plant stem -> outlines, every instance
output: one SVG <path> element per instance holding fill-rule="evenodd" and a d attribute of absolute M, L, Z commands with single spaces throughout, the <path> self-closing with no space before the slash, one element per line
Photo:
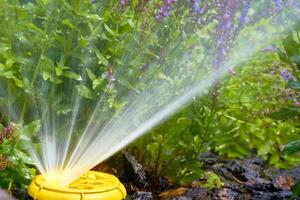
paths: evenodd
<path fill-rule="evenodd" d="M 40 66 L 42 58 L 42 57 L 44 54 L 45 48 L 43 48 L 40 56 L 36 67 L 34 72 L 33 77 L 30 84 L 30 90 L 33 86 L 34 88 L 34 84 L 37 78 L 38 73 Z M 23 120 L 25 116 L 27 110 L 28 104 L 29 99 L 26 99 L 24 102 L 22 109 L 21 116 L 20 114 L 20 119 Z"/>
<path fill-rule="evenodd" d="M 165 139 L 165 135 L 163 134 L 162 142 L 160 144 L 159 142 L 157 157 L 155 162 L 155 166 L 154 170 L 155 174 L 158 174 L 159 162 L 160 161 L 163 148 L 162 147 Z"/>
<path fill-rule="evenodd" d="M 219 83 L 216 83 L 213 90 L 212 95 L 212 100 L 211 100 L 212 102 L 210 111 L 210 115 L 208 119 L 207 125 L 205 129 L 204 135 L 207 135 L 209 131 L 211 122 L 216 110 L 217 100 L 218 102 L 218 97 L 219 93 L 218 92 L 220 85 Z"/>

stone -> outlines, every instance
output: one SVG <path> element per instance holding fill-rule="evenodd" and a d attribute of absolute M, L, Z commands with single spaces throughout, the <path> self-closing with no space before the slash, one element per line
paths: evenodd
<path fill-rule="evenodd" d="M 125 164 L 125 171 L 126 173 L 124 175 L 128 182 L 132 182 L 134 185 L 139 187 L 140 188 L 145 188 L 148 184 L 146 174 L 143 167 L 135 158 L 135 157 L 130 154 L 126 152 L 125 154 L 124 152 Z"/>
<path fill-rule="evenodd" d="M 143 192 L 139 191 L 141 192 L 136 192 L 132 197 L 133 200 L 152 200 L 153 198 L 153 196 L 151 192 Z"/>

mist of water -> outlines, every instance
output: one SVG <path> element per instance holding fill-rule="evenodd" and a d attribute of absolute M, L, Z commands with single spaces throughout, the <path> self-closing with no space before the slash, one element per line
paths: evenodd
<path fill-rule="evenodd" d="M 254 24 L 245 27 L 237 33 L 228 54 L 219 67 L 214 67 L 215 58 L 215 47 L 207 47 L 202 34 L 207 30 L 203 29 L 197 30 L 198 39 L 194 43 L 193 48 L 178 50 L 182 54 L 171 60 L 167 60 L 163 63 L 154 62 L 149 64 L 146 71 L 134 87 L 125 94 L 117 97 L 122 104 L 112 112 L 104 112 L 103 108 L 107 103 L 109 92 L 102 94 L 98 102 L 87 101 L 76 92 L 73 85 L 68 83 L 60 88 L 53 87 L 46 82 L 40 81 L 37 96 L 30 104 L 37 109 L 31 111 L 34 119 L 41 119 L 42 126 L 37 137 L 32 137 L 28 145 L 29 151 L 38 169 L 48 180 L 57 181 L 65 185 L 73 181 L 82 174 L 111 156 L 181 109 L 195 98 L 206 93 L 210 87 L 227 75 L 235 67 L 239 66 L 264 48 L 277 43 L 280 39 L 280 35 L 287 27 L 285 23 L 287 16 L 283 14 L 258 20 Z M 63 100 L 74 105 L 66 115 L 56 115 L 60 108 L 56 101 L 62 92 L 68 93 L 71 99 Z M 11 105 L 9 109 L 13 119 L 18 122 L 21 110 Z M 82 69 L 82 79 L 85 80 L 86 71 Z M 288 12 L 298 13 L 296 7 Z M 172 52 L 177 47 L 173 47 L 168 51 Z M 81 118 L 86 111 L 86 119 Z M 214 26 L 217 33 L 218 26 Z M 83 109 L 89 109 L 89 112 Z"/>

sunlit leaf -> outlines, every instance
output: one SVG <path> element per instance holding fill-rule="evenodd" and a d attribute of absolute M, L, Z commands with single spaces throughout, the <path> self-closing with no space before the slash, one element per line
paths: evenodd
<path fill-rule="evenodd" d="M 84 85 L 77 85 L 76 88 L 80 95 L 85 98 L 90 99 L 94 99 L 95 97 L 95 96 L 92 90 L 87 87 Z"/>

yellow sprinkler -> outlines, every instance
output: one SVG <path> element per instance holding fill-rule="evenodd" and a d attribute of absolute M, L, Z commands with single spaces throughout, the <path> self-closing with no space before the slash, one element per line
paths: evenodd
<path fill-rule="evenodd" d="M 120 200 L 125 199 L 126 195 L 126 191 L 124 186 L 121 183 L 115 176 L 105 173 L 92 171 L 88 171 L 88 172 L 72 183 L 67 186 L 61 186 L 58 184 L 47 182 L 45 178 L 41 175 L 37 176 L 30 185 L 28 190 L 28 194 L 35 200 Z"/>

